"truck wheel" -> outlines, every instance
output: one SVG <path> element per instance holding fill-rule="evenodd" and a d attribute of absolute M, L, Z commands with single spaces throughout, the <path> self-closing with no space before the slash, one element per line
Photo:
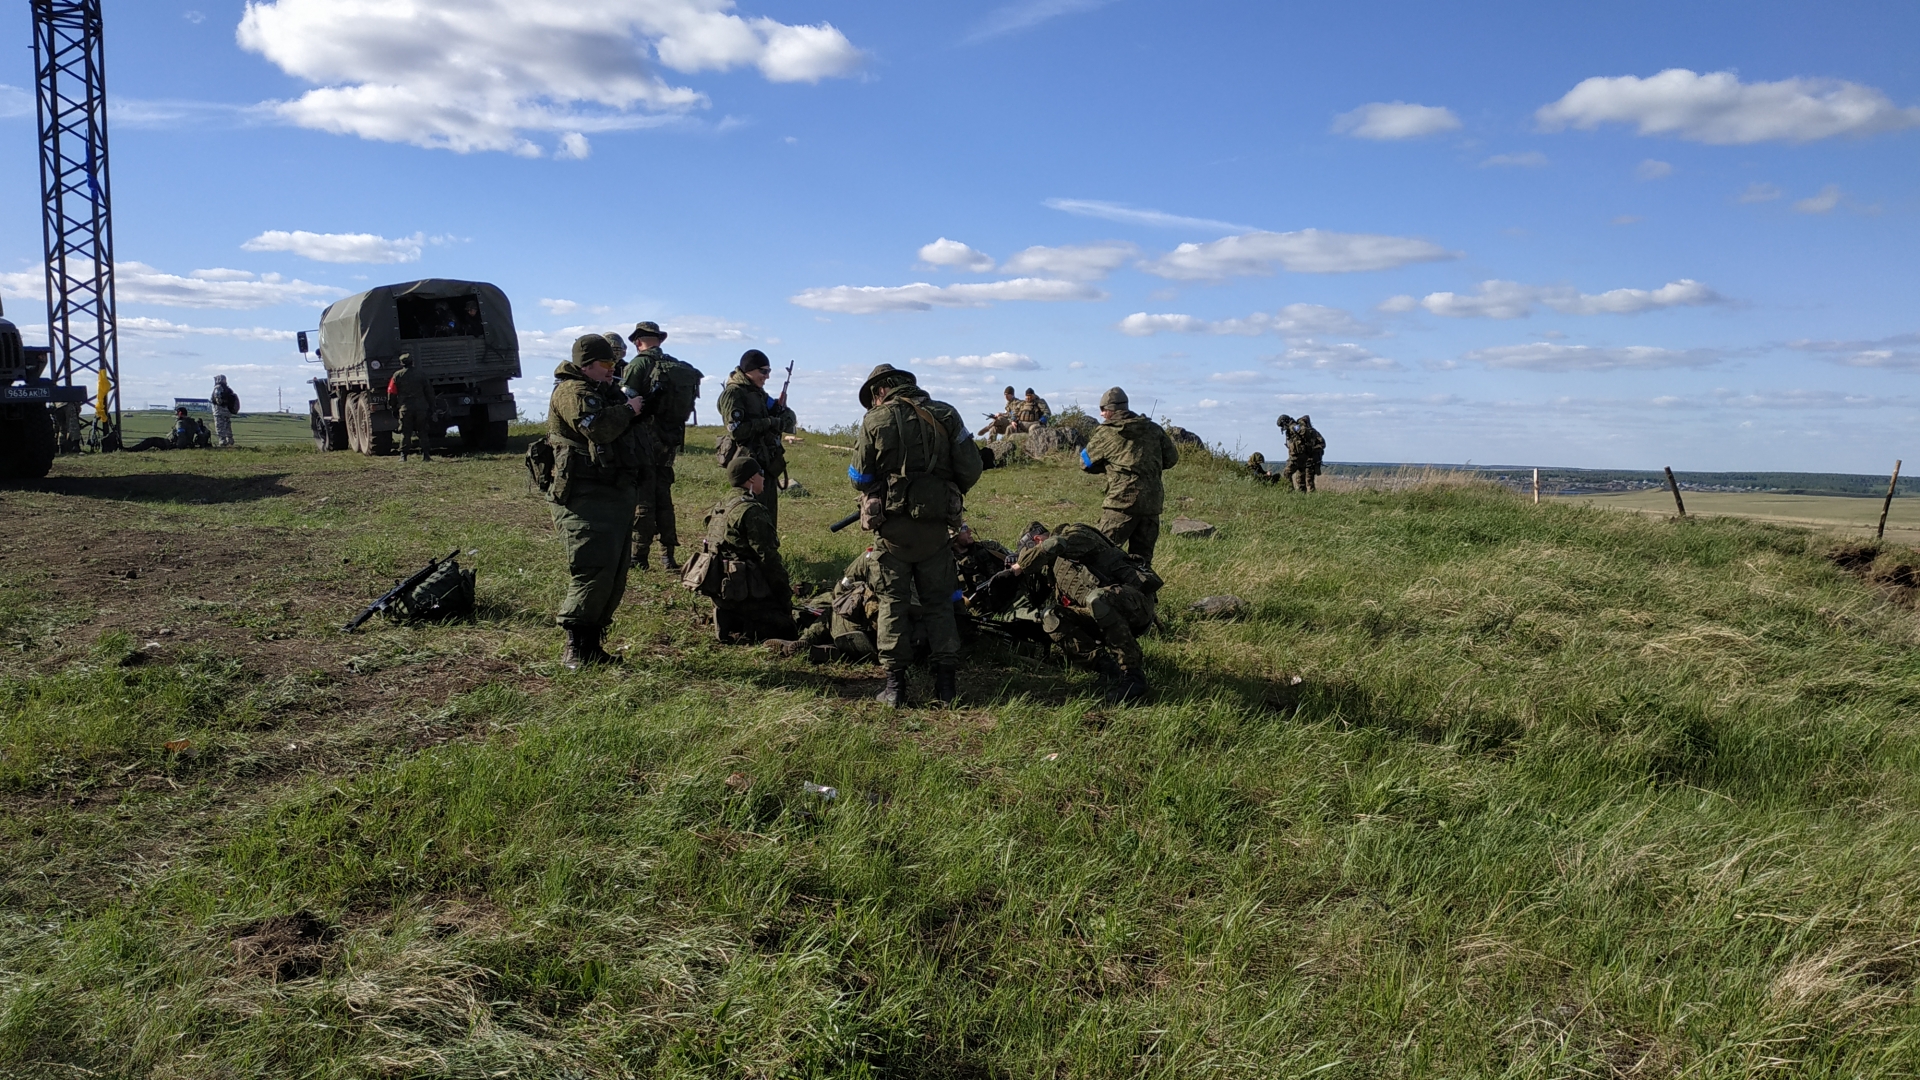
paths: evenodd
<path fill-rule="evenodd" d="M 0 475 L 15 479 L 36 479 L 44 477 L 50 471 L 57 448 L 51 416 L 45 407 L 35 404 L 9 406 L 0 411 L 0 459 Z"/>
<path fill-rule="evenodd" d="M 346 400 L 345 405 L 347 440 L 351 450 L 363 454 L 367 453 L 369 423 L 367 413 L 366 398 L 364 394 L 352 394 Z"/>
<path fill-rule="evenodd" d="M 317 451 L 330 452 L 345 449 L 347 444 L 346 432 L 343 425 L 319 414 L 317 402 L 310 402 L 310 426 Z"/>

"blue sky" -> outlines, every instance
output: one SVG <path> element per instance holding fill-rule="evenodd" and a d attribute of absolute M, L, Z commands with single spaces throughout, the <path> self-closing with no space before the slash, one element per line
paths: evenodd
<path fill-rule="evenodd" d="M 548 372 L 574 334 L 656 319 L 674 333 L 668 349 L 717 376 L 748 346 L 797 364 L 792 400 L 810 427 L 855 420 L 854 388 L 874 363 L 910 366 L 941 396 L 977 414 L 1010 382 L 1064 406 L 1122 384 L 1137 404 L 1239 451 L 1280 452 L 1275 414 L 1311 412 L 1334 458 L 1644 468 L 1880 471 L 1920 449 L 1920 314 L 1915 305 L 1920 6 L 1813 3 L 1328 5 L 1072 0 L 947 5 L 693 0 L 313 0 L 187 5 L 106 1 L 125 401 L 135 405 L 198 392 L 225 371 L 252 409 L 308 396 L 290 331 L 315 325 L 324 303 L 373 284 L 437 275 L 495 281 L 514 301 L 528 377 L 516 389 L 528 414 L 543 413 Z M 24 4 L 9 20 L 0 127 L 18 151 L 0 160 L 0 292 L 17 323 L 43 324 L 28 20 Z"/>

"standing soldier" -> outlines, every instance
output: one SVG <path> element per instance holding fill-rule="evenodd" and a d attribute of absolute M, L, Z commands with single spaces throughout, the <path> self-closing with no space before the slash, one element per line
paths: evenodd
<path fill-rule="evenodd" d="M 1102 421 L 1080 453 L 1084 472 L 1106 475 L 1106 492 L 1098 528 L 1114 545 L 1126 544 L 1128 551 L 1150 566 L 1160 530 L 1160 518 L 1164 501 L 1163 471 L 1178 464 L 1178 450 L 1169 435 L 1155 422 L 1128 409 L 1128 398 L 1124 390 L 1115 386 L 1102 395 L 1099 405 Z"/>
<path fill-rule="evenodd" d="M 680 569 L 674 553 L 679 544 L 673 498 L 676 457 L 684 446 L 686 425 L 692 414 L 703 374 L 696 368 L 661 351 L 667 333 L 651 320 L 637 323 L 630 337 L 637 352 L 623 379 L 623 385 L 648 397 L 647 415 L 652 437 L 653 468 L 650 481 L 644 486 L 636 516 L 633 543 L 633 564 L 645 570 L 649 564 L 651 543 L 657 536 L 663 549 L 663 566 L 669 570 Z"/>
<path fill-rule="evenodd" d="M 785 471 L 785 456 L 781 436 L 794 430 L 795 417 L 787 405 L 785 389 L 777 400 L 764 392 L 771 373 L 771 362 L 765 353 L 756 348 L 743 353 L 735 372 L 731 373 L 719 396 L 717 409 L 733 443 L 732 454 L 743 454 L 755 458 L 769 478 Z M 769 479 L 758 498 L 766 506 L 776 525 L 778 517 L 777 486 Z"/>
<path fill-rule="evenodd" d="M 908 667 L 913 657 L 909 609 L 916 587 L 924 602 L 936 702 L 950 703 L 955 697 L 959 642 L 952 603 L 957 591 L 956 566 L 947 528 L 963 523 L 964 497 L 982 473 L 982 458 L 962 417 L 951 405 L 930 399 L 912 373 L 881 363 L 859 390 L 859 401 L 866 410 L 847 475 L 861 494 L 861 527 L 878 534 L 874 544 L 878 564 L 874 585 L 879 605 L 876 620 L 876 646 L 886 671 L 886 684 L 876 699 L 897 709 L 908 704 Z"/>
<path fill-rule="evenodd" d="M 760 642 L 770 639 L 790 641 L 799 635 L 792 615 L 792 588 L 779 552 L 779 542 L 773 520 L 759 497 L 768 480 L 759 462 L 744 454 L 735 456 L 726 469 L 735 492 L 716 506 L 706 516 L 706 537 L 702 550 L 709 556 L 705 578 L 718 574 L 718 582 L 708 582 L 707 594 L 713 597 L 716 634 L 722 643 Z"/>
<path fill-rule="evenodd" d="M 568 550 L 570 584 L 556 621 L 568 634 L 562 661 L 572 671 L 584 665 L 612 662 L 600 644 L 623 595 L 628 571 L 628 538 L 648 460 L 638 421 L 645 399 L 625 396 L 614 382 L 612 350 L 603 335 L 586 335 L 573 342 L 572 357 L 557 368 L 550 402 L 547 439 L 554 455 L 553 479 L 548 489 L 554 523 Z"/>
<path fill-rule="evenodd" d="M 215 385 L 210 399 L 215 419 L 215 430 L 217 445 L 221 447 L 231 447 L 235 443 L 231 423 L 232 418 L 239 410 L 239 401 L 234 391 L 229 387 L 225 376 L 216 374 L 214 378 Z"/>
<path fill-rule="evenodd" d="M 1308 415 L 1302 414 L 1295 424 L 1303 459 L 1303 465 L 1300 471 L 1300 490 L 1310 492 L 1316 490 L 1315 479 L 1322 469 L 1325 447 L 1324 437 L 1314 428 Z"/>
<path fill-rule="evenodd" d="M 422 461 L 431 461 L 431 421 L 435 406 L 435 396 L 426 376 L 414 370 L 409 353 L 402 353 L 397 359 L 398 368 L 390 380 L 386 392 L 390 405 L 396 409 L 399 422 L 399 445 L 402 462 L 408 459 L 410 442 L 418 441 Z"/>

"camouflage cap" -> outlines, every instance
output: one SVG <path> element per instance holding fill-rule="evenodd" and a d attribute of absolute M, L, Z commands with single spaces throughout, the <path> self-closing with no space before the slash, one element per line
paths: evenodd
<path fill-rule="evenodd" d="M 875 367 L 859 391 L 859 401 L 864 408 L 872 408 L 873 391 L 882 386 L 890 387 L 898 385 L 917 385 L 917 379 L 911 372 L 883 363 Z"/>
<path fill-rule="evenodd" d="M 1129 402 L 1128 396 L 1124 390 L 1116 386 L 1109 389 L 1101 396 L 1099 403 L 1100 409 L 1127 409 Z"/>
<path fill-rule="evenodd" d="M 572 347 L 571 356 L 572 362 L 577 366 L 584 367 L 596 362 L 612 363 L 614 359 L 612 349 L 605 336 L 598 334 L 588 334 L 577 338 Z"/>
<path fill-rule="evenodd" d="M 732 486 L 744 489 L 754 476 L 763 474 L 762 466 L 756 459 L 746 455 L 739 455 L 732 459 L 727 468 L 728 479 Z"/>
<path fill-rule="evenodd" d="M 603 336 L 608 342 L 613 355 L 616 360 L 624 358 L 627 350 L 627 342 L 616 332 L 606 332 Z"/>
<path fill-rule="evenodd" d="M 628 336 L 629 340 L 645 337 L 653 337 L 663 341 L 670 335 L 661 329 L 657 322 L 647 320 L 638 322 Z"/>

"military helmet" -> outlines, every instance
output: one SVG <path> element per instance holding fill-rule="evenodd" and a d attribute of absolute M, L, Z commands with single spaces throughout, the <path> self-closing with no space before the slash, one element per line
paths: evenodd
<path fill-rule="evenodd" d="M 1276 425 L 1284 428 L 1289 426 L 1294 422 L 1294 418 L 1287 414 L 1281 414 L 1276 421 Z"/>
<path fill-rule="evenodd" d="M 1260 466 L 1265 464 L 1265 459 L 1263 453 L 1256 451 L 1249 455 L 1246 463 L 1250 466 Z"/>
<path fill-rule="evenodd" d="M 225 385 L 227 381 L 225 374 L 216 374 L 214 377 L 214 382 L 219 385 Z"/>
<path fill-rule="evenodd" d="M 889 387 L 903 384 L 917 386 L 917 379 L 911 372 L 895 368 L 889 364 L 882 363 L 874 368 L 858 393 L 859 401 L 864 408 L 872 408 L 873 391 L 882 384 Z"/>
<path fill-rule="evenodd" d="M 727 467 L 728 478 L 733 487 L 744 488 L 754 476 L 763 474 L 763 468 L 757 460 L 745 454 L 734 457 Z"/>
<path fill-rule="evenodd" d="M 1099 403 L 1100 409 L 1127 409 L 1129 402 L 1128 396 L 1122 388 L 1116 386 L 1109 389 L 1101 396 Z"/>
<path fill-rule="evenodd" d="M 614 359 L 613 351 L 605 336 L 598 334 L 588 334 L 577 338 L 572 347 L 571 356 L 572 361 L 576 366 L 584 367 L 596 362 L 612 363 Z"/>
<path fill-rule="evenodd" d="M 624 358 L 627 350 L 627 342 L 616 332 L 606 332 L 603 336 L 608 342 L 613 355 L 616 360 Z"/>

